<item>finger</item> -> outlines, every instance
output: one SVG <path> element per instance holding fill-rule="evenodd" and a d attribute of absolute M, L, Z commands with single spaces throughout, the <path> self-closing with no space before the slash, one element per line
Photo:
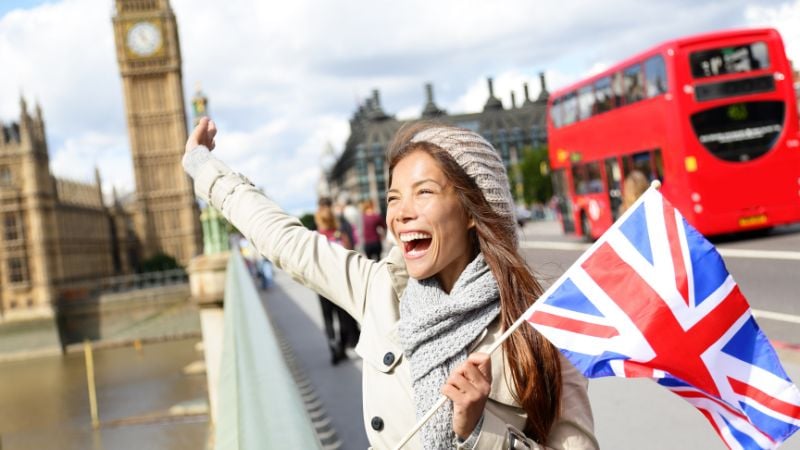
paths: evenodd
<path fill-rule="evenodd" d="M 193 137 L 197 137 L 199 141 L 202 141 L 206 134 L 208 129 L 209 119 L 206 117 L 202 117 L 198 122 L 197 126 L 195 128 L 193 133 Z"/>
<path fill-rule="evenodd" d="M 488 395 L 488 389 L 482 390 L 475 386 L 462 376 L 455 378 L 454 382 L 449 382 L 444 385 L 441 390 L 441 393 L 448 397 L 454 404 L 467 405 L 471 403 L 477 402 Z"/>
<path fill-rule="evenodd" d="M 474 369 L 475 373 L 469 375 L 466 368 L 460 367 L 454 371 L 446 382 L 446 385 L 451 385 L 459 392 L 463 394 L 470 394 L 482 391 L 480 387 L 489 385 L 486 382 L 482 383 L 479 381 L 483 377 L 477 369 Z M 469 377 L 477 378 L 478 380 L 474 381 Z"/>
<path fill-rule="evenodd" d="M 463 394 L 457 387 L 451 384 L 444 384 L 441 389 L 441 393 L 454 403 L 458 403 L 461 398 Z"/>
<path fill-rule="evenodd" d="M 209 125 L 207 133 L 208 138 L 213 141 L 213 139 L 217 133 L 218 130 L 216 125 L 214 121 L 213 120 L 209 120 Z"/>
<path fill-rule="evenodd" d="M 477 367 L 470 365 L 464 368 L 464 378 L 469 385 L 469 389 L 474 391 L 481 396 L 487 396 L 491 390 L 491 383 Z"/>
<path fill-rule="evenodd" d="M 192 145 L 192 147 L 203 144 L 208 124 L 208 118 L 201 118 L 190 136 L 189 140 L 187 142 L 187 147 Z M 186 150 L 191 150 L 190 148 Z"/>
<path fill-rule="evenodd" d="M 491 371 L 491 358 L 489 354 L 477 352 L 472 354 L 468 356 L 467 362 L 476 366 L 477 366 L 487 379 L 490 381 L 492 380 Z"/>
<path fill-rule="evenodd" d="M 213 150 L 215 147 L 215 140 L 212 139 L 212 140 L 208 147 L 210 149 L 208 150 Z"/>
<path fill-rule="evenodd" d="M 470 363 L 466 363 L 463 367 L 462 373 L 466 379 L 470 382 L 474 384 L 481 383 L 488 383 L 486 375 L 479 367 L 480 366 Z"/>

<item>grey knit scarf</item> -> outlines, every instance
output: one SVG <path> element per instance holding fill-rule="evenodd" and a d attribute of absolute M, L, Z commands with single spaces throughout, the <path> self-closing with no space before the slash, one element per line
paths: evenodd
<path fill-rule="evenodd" d="M 420 280 L 410 278 L 400 301 L 399 339 L 410 362 L 412 381 L 417 419 L 421 418 L 441 396 L 440 391 L 452 370 L 466 360 L 468 347 L 493 320 L 498 314 L 500 309 L 497 283 L 480 253 L 464 270 L 453 287 L 449 295 L 444 292 L 435 278 Z M 450 449 L 455 436 L 452 427 L 453 404 L 448 401 L 426 424 L 420 431 L 425 450 Z"/>

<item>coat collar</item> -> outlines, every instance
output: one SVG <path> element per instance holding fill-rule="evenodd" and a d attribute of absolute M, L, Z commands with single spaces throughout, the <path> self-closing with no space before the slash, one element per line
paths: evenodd
<path fill-rule="evenodd" d="M 408 275 L 401 251 L 398 247 L 393 246 L 385 259 L 387 268 L 391 278 L 392 286 L 396 296 L 397 302 L 401 298 L 407 284 L 408 279 Z"/>

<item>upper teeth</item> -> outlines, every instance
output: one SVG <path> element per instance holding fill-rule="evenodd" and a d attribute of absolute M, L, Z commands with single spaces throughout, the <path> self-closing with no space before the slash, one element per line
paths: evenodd
<path fill-rule="evenodd" d="M 416 232 L 412 232 L 410 233 L 402 233 L 400 236 L 400 240 L 403 242 L 407 242 L 418 239 L 430 239 L 431 235 L 426 233 Z"/>

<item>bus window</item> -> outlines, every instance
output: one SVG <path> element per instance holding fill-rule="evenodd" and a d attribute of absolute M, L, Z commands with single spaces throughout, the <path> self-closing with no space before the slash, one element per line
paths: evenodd
<path fill-rule="evenodd" d="M 667 92 L 667 85 L 665 64 L 662 55 L 657 55 L 648 59 L 644 64 L 644 70 L 646 78 L 646 93 L 648 98 L 651 98 L 663 94 Z"/>
<path fill-rule="evenodd" d="M 643 151 L 629 155 L 623 156 L 623 168 L 626 175 L 634 170 L 638 170 L 647 176 L 649 182 L 657 179 L 663 181 L 663 161 L 660 148 L 650 151 Z"/>
<path fill-rule="evenodd" d="M 600 170 L 600 166 L 598 162 L 592 162 L 590 163 L 580 164 L 573 166 L 573 181 L 576 193 L 579 195 L 593 193 L 599 193 L 603 191 L 603 185 Z"/>
<path fill-rule="evenodd" d="M 611 86 L 611 80 L 608 76 L 600 79 L 595 82 L 594 89 L 596 99 L 594 106 L 594 113 L 597 114 L 611 110 L 613 107 L 613 102 Z"/>
<path fill-rule="evenodd" d="M 619 216 L 619 209 L 622 202 L 621 187 L 621 173 L 618 161 L 616 157 L 606 158 L 605 163 L 607 183 L 606 185 L 610 203 L 613 220 L 616 220 Z"/>
<path fill-rule="evenodd" d="M 624 90 L 625 103 L 628 104 L 634 103 L 643 99 L 644 97 L 644 85 L 641 68 L 639 64 L 629 67 L 624 70 L 624 78 L 623 82 Z"/>
<path fill-rule="evenodd" d="M 579 117 L 581 120 L 590 118 L 592 114 L 593 105 L 594 101 L 594 94 L 592 90 L 592 86 L 591 85 L 578 89 L 578 97 Z"/>
<path fill-rule="evenodd" d="M 552 172 L 552 180 L 554 196 L 557 202 L 556 206 L 560 215 L 563 229 L 565 233 L 570 233 L 575 231 L 572 203 L 568 190 L 568 186 L 566 178 L 566 173 L 564 169 L 559 169 Z"/>
<path fill-rule="evenodd" d="M 572 92 L 563 96 L 562 105 L 562 113 L 563 125 L 569 125 L 577 121 L 577 115 L 578 111 L 577 104 L 577 98 L 576 93 Z"/>
<path fill-rule="evenodd" d="M 561 116 L 561 98 L 558 98 L 553 101 L 550 112 L 551 119 L 554 127 L 559 129 L 562 125 Z"/>
<path fill-rule="evenodd" d="M 693 77 L 700 78 L 733 73 L 741 73 L 770 68 L 767 45 L 763 41 L 750 44 L 717 48 L 694 52 L 690 54 L 690 64 Z"/>
<path fill-rule="evenodd" d="M 657 179 L 662 182 L 664 181 L 664 172 L 662 154 L 661 149 L 656 149 L 653 153 L 655 174 Z"/>
<path fill-rule="evenodd" d="M 611 84 L 613 96 L 613 103 L 614 107 L 620 107 L 623 103 L 624 90 L 623 81 L 623 76 L 621 72 L 617 72 L 612 75 Z"/>
<path fill-rule="evenodd" d="M 639 171 L 646 175 L 650 180 L 650 175 L 652 171 L 650 165 L 650 153 L 645 151 L 629 155 L 623 156 L 623 167 L 626 175 L 635 170 Z"/>

